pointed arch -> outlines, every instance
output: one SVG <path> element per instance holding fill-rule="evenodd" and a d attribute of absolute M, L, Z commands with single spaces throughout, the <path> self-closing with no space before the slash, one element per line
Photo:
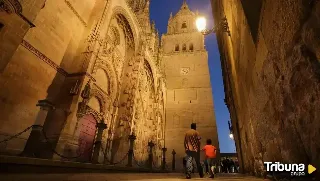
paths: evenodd
<path fill-rule="evenodd" d="M 109 88 L 107 92 L 106 92 L 109 97 L 110 95 L 111 101 L 114 101 L 116 99 L 118 91 L 118 83 L 116 71 L 115 71 L 113 66 L 109 63 L 111 62 L 97 62 L 97 64 L 94 69 L 93 74 L 96 74 L 97 70 L 100 69 L 104 70 L 109 80 L 108 85 L 109 83 Z"/>
<path fill-rule="evenodd" d="M 136 52 L 138 45 L 138 37 L 139 37 L 137 32 L 139 27 L 133 25 L 135 25 L 139 23 L 134 23 L 134 21 L 138 22 L 137 20 L 133 20 L 133 19 L 129 14 L 124 8 L 120 6 L 117 6 L 113 8 L 113 11 L 111 19 L 116 18 L 118 22 L 119 23 L 121 24 L 125 34 L 126 34 L 126 38 L 129 43 L 130 44 L 134 47 L 132 47 Z"/>

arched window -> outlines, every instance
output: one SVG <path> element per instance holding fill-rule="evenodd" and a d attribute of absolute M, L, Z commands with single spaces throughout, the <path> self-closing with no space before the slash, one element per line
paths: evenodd
<path fill-rule="evenodd" d="M 5 25 L 0 22 L 0 32 L 4 26 Z"/>
<path fill-rule="evenodd" d="M 186 22 L 183 22 L 182 27 L 182 29 L 187 28 L 187 26 Z"/>
<path fill-rule="evenodd" d="M 175 47 L 175 51 L 179 51 L 179 48 L 180 50 L 178 43 Z"/>
<path fill-rule="evenodd" d="M 185 51 L 187 50 L 187 48 L 186 44 L 183 44 L 183 46 L 182 50 Z"/>
<path fill-rule="evenodd" d="M 189 45 L 189 50 L 192 51 L 194 50 L 194 47 L 192 43 Z"/>

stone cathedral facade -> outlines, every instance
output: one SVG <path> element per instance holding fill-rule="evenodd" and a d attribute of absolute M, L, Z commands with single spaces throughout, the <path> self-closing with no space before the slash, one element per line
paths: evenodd
<path fill-rule="evenodd" d="M 203 36 L 195 32 L 192 22 L 175 21 L 176 27 L 170 22 L 168 34 L 163 36 L 161 48 L 160 38 L 154 23 L 150 21 L 149 12 L 150 0 L 63 0 L 59 1 L 49 0 L 0 0 L 0 111 L 2 115 L 0 119 L 0 141 L 36 123 L 43 126 L 47 138 L 40 140 L 37 151 L 34 156 L 42 158 L 62 159 L 48 149 L 44 142 L 48 142 L 56 152 L 67 157 L 72 157 L 81 153 L 80 157 L 71 160 L 87 162 L 96 161 L 102 163 L 108 158 L 116 162 L 129 151 L 128 135 L 136 134 L 134 149 L 136 159 L 142 161 L 148 158 L 148 142 L 155 142 L 154 157 L 155 163 L 161 163 L 162 148 L 166 146 L 170 152 L 174 147 L 171 141 L 176 138 L 171 129 L 176 125 L 178 130 L 186 129 L 193 120 L 204 127 L 213 126 L 203 130 L 217 141 L 212 99 L 207 60 Z M 13 140 L 0 144 L 0 154 L 18 154 L 25 149 L 31 131 L 27 131 Z M 175 52 L 176 46 L 169 43 L 171 34 L 181 33 L 185 30 L 194 43 L 188 45 L 186 54 Z M 173 62 L 178 58 L 180 63 L 188 53 L 184 66 L 175 73 L 189 78 L 179 80 L 179 85 L 174 85 L 176 81 L 170 67 L 175 66 Z M 184 111 L 184 106 L 205 111 L 190 115 L 191 111 Z M 179 125 L 173 111 L 184 113 L 179 118 Z M 184 3 L 181 13 L 191 12 Z M 187 90 L 180 93 L 177 86 L 182 86 Z M 99 141 L 102 150 L 95 148 Z M 184 51 L 184 44 L 179 44 L 181 51 Z M 184 37 L 177 35 L 179 42 Z M 190 76 L 198 76 L 197 81 Z M 181 30 L 175 28 L 186 27 Z"/>

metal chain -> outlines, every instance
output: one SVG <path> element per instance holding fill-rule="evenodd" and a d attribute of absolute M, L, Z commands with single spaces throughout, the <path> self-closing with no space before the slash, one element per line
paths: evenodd
<path fill-rule="evenodd" d="M 0 140 L 0 144 L 6 142 L 7 142 L 15 138 L 16 138 L 29 130 L 33 127 L 33 125 L 26 128 L 26 129 L 21 132 L 18 133 L 12 136 L 11 136 L 8 138 L 1 141 Z"/>
<path fill-rule="evenodd" d="M 133 152 L 133 159 L 135 163 L 138 167 L 144 168 L 146 167 L 142 165 L 138 162 L 140 161 L 137 161 L 136 157 L 135 159 L 135 154 Z"/>
<path fill-rule="evenodd" d="M 159 166 L 158 167 L 154 161 L 152 162 L 153 168 L 158 169 L 162 169 L 162 165 Z"/>
<path fill-rule="evenodd" d="M 101 149 L 105 157 L 105 160 L 110 164 L 105 164 L 108 165 L 116 165 L 122 163 L 127 157 L 129 153 L 129 152 L 124 155 L 124 156 L 120 161 L 116 162 L 115 163 L 110 160 L 106 157 L 106 154 L 104 150 L 102 145 L 101 144 Z"/>
<path fill-rule="evenodd" d="M 44 130 L 43 126 L 39 126 L 42 128 L 42 132 L 47 144 L 50 146 L 50 150 L 55 154 L 62 158 L 69 159 L 74 159 L 78 158 L 83 155 L 83 153 L 79 153 L 79 155 L 71 157 L 65 156 L 57 152 L 53 147 L 52 142 L 51 144 L 47 136 L 45 131 Z"/>
<path fill-rule="evenodd" d="M 119 161 L 114 163 L 114 162 L 110 165 L 116 165 L 122 163 L 127 157 L 129 153 L 128 153 L 126 154 L 125 154 L 123 158 Z"/>

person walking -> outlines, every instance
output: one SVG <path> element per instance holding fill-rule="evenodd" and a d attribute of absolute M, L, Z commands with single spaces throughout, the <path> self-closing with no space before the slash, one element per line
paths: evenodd
<path fill-rule="evenodd" d="M 238 173 L 239 173 L 239 163 L 237 158 L 236 157 L 235 164 L 235 172 Z"/>
<path fill-rule="evenodd" d="M 214 171 L 216 164 L 216 154 L 217 150 L 215 146 L 212 145 L 212 141 L 213 140 L 209 139 L 206 141 L 206 145 L 205 145 L 202 150 L 205 152 L 206 161 L 208 165 L 209 173 L 210 174 L 209 178 L 214 178 L 214 173 L 215 175 Z"/>
<path fill-rule="evenodd" d="M 200 161 L 200 142 L 201 138 L 199 133 L 200 132 L 196 131 L 196 123 L 192 123 L 191 125 L 191 129 L 186 132 L 184 141 L 184 145 L 186 153 L 186 177 L 187 179 L 191 179 L 191 175 L 194 168 L 192 163 L 193 159 L 195 160 L 200 178 L 203 178 L 204 176 L 202 167 Z"/>

